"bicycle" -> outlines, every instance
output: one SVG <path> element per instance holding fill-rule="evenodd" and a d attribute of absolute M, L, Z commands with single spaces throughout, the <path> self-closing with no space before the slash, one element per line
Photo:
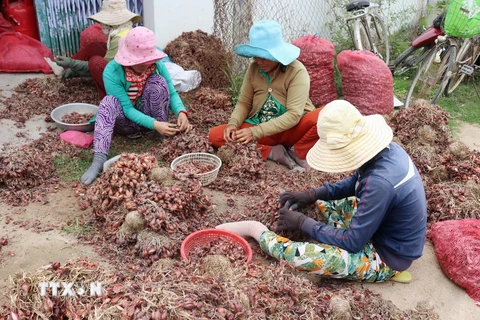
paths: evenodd
<path fill-rule="evenodd" d="M 393 75 L 401 75 L 418 66 L 427 56 L 431 48 L 435 46 L 435 41 L 439 35 L 445 35 L 441 27 L 445 16 L 446 11 L 444 11 L 434 19 L 432 25 L 429 27 L 421 34 L 412 41 L 409 48 L 404 51 L 394 60 L 393 64 L 389 66 Z"/>
<path fill-rule="evenodd" d="M 435 46 L 428 50 L 424 59 L 420 62 L 419 67 L 413 79 L 406 96 L 404 105 L 407 109 L 414 94 L 419 98 L 423 98 L 429 100 L 433 103 L 438 99 L 443 89 L 437 86 L 447 70 L 452 52 L 456 50 L 455 46 L 451 46 L 446 36 L 439 35 L 435 41 Z"/>
<path fill-rule="evenodd" d="M 464 38 L 451 37 L 449 40 L 452 46 L 459 47 L 458 52 L 451 56 L 449 66 L 442 80 L 440 87 L 444 90 L 443 92 L 445 96 L 449 97 L 462 81 L 466 75 L 472 76 L 478 68 L 476 64 L 477 59 L 480 57 L 480 35 L 475 37 L 468 38 L 462 39 Z"/>
<path fill-rule="evenodd" d="M 358 0 L 350 3 L 346 6 L 346 10 L 353 16 L 345 20 L 356 51 L 357 50 L 368 50 L 380 57 L 388 66 L 390 55 L 390 51 L 388 35 L 388 31 L 382 18 L 378 13 L 379 5 L 366 0 Z"/>
<path fill-rule="evenodd" d="M 409 104 L 412 96 L 415 92 L 419 98 L 427 98 L 432 103 L 436 102 L 442 93 L 447 97 L 451 95 L 461 82 L 466 75 L 473 75 L 478 68 L 475 64 L 480 55 L 480 36 L 469 38 L 460 38 L 446 35 L 448 36 L 438 36 L 436 46 L 429 50 L 425 59 L 421 64 L 417 73 L 413 80 L 406 97 L 405 106 L 407 108 Z"/>
<path fill-rule="evenodd" d="M 435 103 L 442 93 L 446 96 L 450 96 L 458 86 L 466 75 L 473 76 L 479 67 L 476 63 L 480 56 L 480 32 L 479 13 L 475 4 L 471 1 L 459 0 L 451 0 L 447 9 L 445 17 L 444 29 L 446 36 L 441 36 L 437 37 L 435 48 L 430 49 L 428 55 L 421 64 L 407 95 L 405 106 L 408 107 L 409 102 L 419 80 L 421 84 L 419 94 L 426 93 L 431 96 L 430 102 Z M 475 88 L 477 95 L 479 95 L 476 86 Z"/>

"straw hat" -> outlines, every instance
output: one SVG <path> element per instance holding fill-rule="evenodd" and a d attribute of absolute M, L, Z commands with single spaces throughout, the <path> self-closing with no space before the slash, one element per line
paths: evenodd
<path fill-rule="evenodd" d="M 333 173 L 338 172 L 344 172 L 357 169 L 371 159 L 391 143 L 393 136 L 392 130 L 380 114 L 364 116 L 351 104 L 347 101 L 343 100 L 336 100 L 329 103 L 320 111 L 317 123 L 317 130 L 319 138 L 317 142 L 309 151 L 306 158 L 309 165 L 316 170 Z"/>
<path fill-rule="evenodd" d="M 283 65 L 288 65 L 300 56 L 300 48 L 283 41 L 282 30 L 281 25 L 272 20 L 261 20 L 253 25 L 250 29 L 249 34 L 249 44 L 243 44 L 235 46 L 235 53 L 240 56 L 249 58 L 252 57 L 258 57 L 274 61 L 279 62 Z"/>
<path fill-rule="evenodd" d="M 131 20 L 133 24 L 135 24 L 142 21 L 142 17 L 139 15 L 128 10 L 125 0 L 104 0 L 102 4 L 101 10 L 97 13 L 87 18 L 106 25 L 115 26 L 120 25 Z"/>
<path fill-rule="evenodd" d="M 119 47 L 114 59 L 121 65 L 126 66 L 130 66 L 152 62 L 155 62 L 167 56 L 167 55 L 156 48 L 156 39 L 153 31 L 145 27 L 135 27 L 123 38 L 119 38 Z"/>

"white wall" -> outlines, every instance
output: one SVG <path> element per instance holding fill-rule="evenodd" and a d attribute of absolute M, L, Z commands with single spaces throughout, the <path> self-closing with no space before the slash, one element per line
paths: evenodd
<path fill-rule="evenodd" d="M 214 9 L 213 0 L 144 0 L 144 26 L 154 31 L 157 41 L 157 45 L 163 49 L 167 44 L 185 32 L 195 31 L 199 29 L 210 34 L 212 34 L 214 18 Z"/>

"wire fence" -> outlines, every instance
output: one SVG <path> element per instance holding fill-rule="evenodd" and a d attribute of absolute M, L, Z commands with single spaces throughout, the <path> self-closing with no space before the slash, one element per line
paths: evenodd
<path fill-rule="evenodd" d="M 348 14 L 345 7 L 352 0 L 218 0 L 214 0 L 214 20 L 213 33 L 222 40 L 227 49 L 233 51 L 236 44 L 248 43 L 248 32 L 254 22 L 265 19 L 275 20 L 282 25 L 284 40 L 290 42 L 302 36 L 309 34 L 314 34 L 331 41 L 335 43 L 347 37 L 347 29 L 344 21 Z M 428 0 L 378 0 L 374 2 L 380 5 L 379 13 L 383 16 L 391 35 L 400 28 L 418 23 L 419 19 L 425 14 Z M 244 69 L 248 64 L 248 60 L 235 56 L 233 68 L 237 71 Z"/>

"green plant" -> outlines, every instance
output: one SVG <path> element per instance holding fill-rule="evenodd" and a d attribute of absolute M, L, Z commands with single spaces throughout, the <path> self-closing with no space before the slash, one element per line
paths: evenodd
<path fill-rule="evenodd" d="M 90 226 L 86 223 L 82 223 L 80 222 L 78 216 L 75 220 L 75 222 L 70 224 L 63 227 L 63 231 L 67 233 L 67 234 L 71 234 L 77 236 L 81 234 L 83 234 L 89 231 L 90 230 Z"/>
<path fill-rule="evenodd" d="M 437 8 L 441 10 L 445 10 L 447 7 L 447 1 L 445 0 L 440 0 L 442 1 L 438 1 L 436 5 Z"/>
<path fill-rule="evenodd" d="M 62 181 L 69 183 L 78 180 L 85 171 L 87 170 L 91 163 L 91 156 L 90 152 L 86 150 L 82 150 L 82 151 L 79 155 L 74 157 L 70 157 L 65 155 L 59 155 L 53 159 L 56 170 L 58 174 Z"/>
<path fill-rule="evenodd" d="M 407 76 L 398 76 L 394 77 L 394 93 L 397 98 L 403 100 L 406 96 L 411 83 L 411 78 Z"/>
<path fill-rule="evenodd" d="M 229 87 L 227 88 L 227 92 L 232 98 L 232 106 L 235 107 L 239 97 L 244 76 L 245 70 L 234 70 L 228 63 L 228 69 L 230 70 L 222 70 L 229 80 Z"/>

